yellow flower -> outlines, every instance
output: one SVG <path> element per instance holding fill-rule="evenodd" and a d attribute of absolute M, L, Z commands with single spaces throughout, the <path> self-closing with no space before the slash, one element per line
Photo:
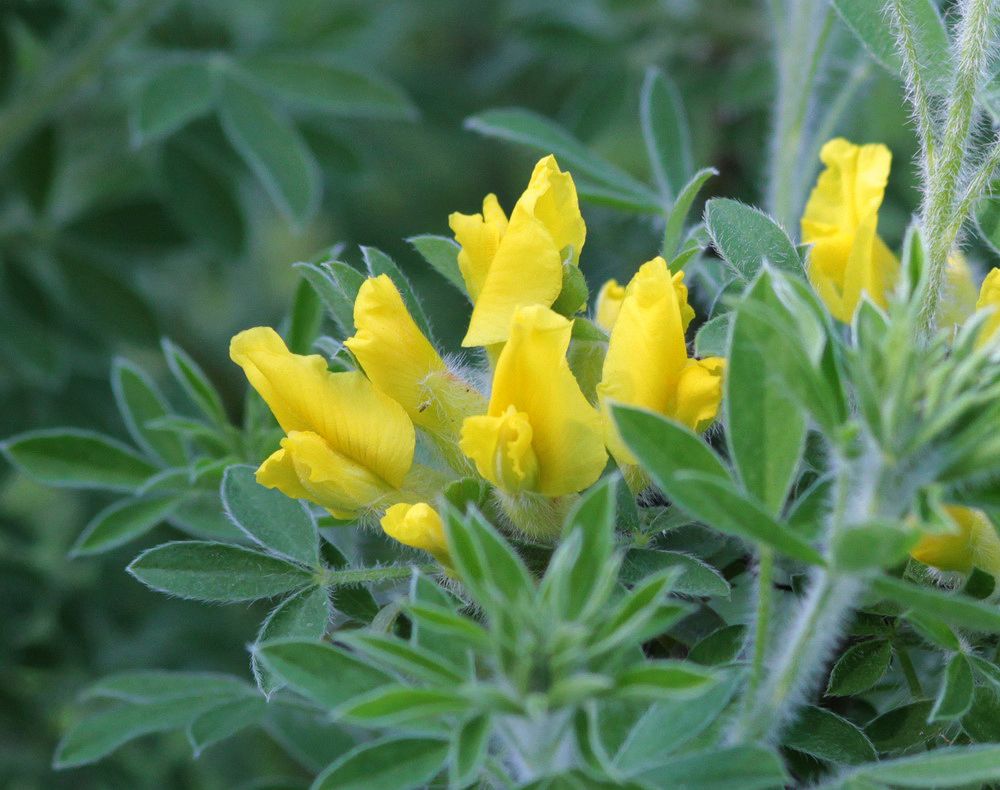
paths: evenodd
<path fill-rule="evenodd" d="M 413 423 L 435 434 L 456 440 L 463 418 L 481 410 L 485 401 L 471 386 L 450 372 L 441 357 L 413 320 L 397 288 L 387 274 L 365 280 L 359 291 L 354 306 L 355 335 L 345 341 L 345 345 L 354 355 L 369 378 L 376 387 L 401 405 Z"/>
<path fill-rule="evenodd" d="M 390 537 L 402 544 L 426 551 L 431 554 L 442 564 L 450 565 L 450 557 L 446 541 L 442 519 L 435 509 L 426 503 L 421 502 L 416 504 L 400 503 L 389 507 L 380 522 L 384 532 Z"/>
<path fill-rule="evenodd" d="M 460 447 L 474 462 L 481 475 L 507 493 L 537 492 L 552 498 L 583 490 L 597 480 L 604 468 L 607 458 L 601 434 L 601 420 L 582 393 L 567 363 L 566 354 L 571 338 L 572 322 L 541 305 L 518 308 L 512 318 L 509 339 L 498 357 L 487 414 L 465 419 Z"/>
<path fill-rule="evenodd" d="M 414 426 L 401 406 L 377 388 L 360 372 L 329 373 L 325 359 L 317 355 L 302 356 L 291 353 L 277 333 L 266 326 L 242 331 L 231 340 L 230 358 L 242 367 L 251 385 L 266 402 L 286 435 L 279 450 L 266 459 L 257 471 L 257 481 L 267 487 L 276 488 L 291 497 L 308 499 L 345 518 L 377 504 L 403 486 L 411 470 L 415 444 Z"/>
<path fill-rule="evenodd" d="M 947 506 L 946 511 L 957 526 L 957 531 L 949 534 L 933 534 L 924 536 L 911 552 L 912 556 L 920 562 L 943 571 L 966 573 L 977 567 L 995 576 L 1000 574 L 1000 539 L 992 523 L 981 511 L 959 506 Z"/>
<path fill-rule="evenodd" d="M 529 183 L 508 220 L 494 195 L 485 197 L 482 214 L 466 215 L 455 213 L 449 217 L 449 223 L 461 248 L 458 263 L 474 308 L 463 346 L 487 346 L 507 340 L 513 314 L 520 307 L 536 304 L 552 306 L 561 291 L 563 279 L 562 265 L 567 249 L 571 264 L 577 264 L 586 236 L 586 228 L 580 212 L 575 186 L 570 173 L 560 171 L 554 157 L 550 155 L 538 161 Z"/>
<path fill-rule="evenodd" d="M 618 318 L 611 332 L 601 380 L 597 390 L 605 420 L 606 440 L 612 453 L 621 466 L 632 466 L 637 462 L 620 439 L 609 412 L 611 401 L 640 407 L 665 415 L 695 430 L 702 430 L 716 417 L 720 401 L 724 359 L 715 357 L 698 360 L 688 358 L 684 333 L 694 313 L 687 303 L 687 289 L 683 282 L 683 272 L 672 276 L 664 259 L 659 257 L 643 264 L 628 286 Z"/>
<path fill-rule="evenodd" d="M 594 321 L 602 329 L 607 332 L 611 331 L 618 317 L 625 294 L 625 288 L 612 278 L 605 282 L 598 293 L 595 304 Z"/>
<path fill-rule="evenodd" d="M 984 343 L 995 335 L 1000 329 L 1000 269 L 994 268 L 987 275 L 982 285 L 976 307 L 977 311 L 990 307 L 994 311 L 984 324 L 979 340 L 980 343 Z"/>
<path fill-rule="evenodd" d="M 863 292 L 878 305 L 886 307 L 888 295 L 898 278 L 899 262 L 877 234 L 878 211 L 883 199 L 891 162 L 891 154 L 886 146 L 879 144 L 857 146 L 839 137 L 826 143 L 819 156 L 826 166 L 810 196 L 801 223 L 803 243 L 812 245 L 808 275 L 813 286 L 832 314 L 841 321 L 850 322 Z"/>

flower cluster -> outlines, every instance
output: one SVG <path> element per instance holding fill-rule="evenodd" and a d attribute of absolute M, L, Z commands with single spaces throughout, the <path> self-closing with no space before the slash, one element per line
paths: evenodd
<path fill-rule="evenodd" d="M 648 483 L 610 418 L 610 403 L 621 403 L 654 411 L 699 432 L 708 428 L 719 411 L 725 360 L 691 358 L 685 336 L 694 317 L 683 276 L 659 256 L 641 265 L 626 286 L 611 279 L 600 288 L 591 317 L 584 316 L 585 298 L 563 298 L 578 269 L 587 234 L 572 177 L 549 155 L 536 164 L 527 187 L 508 216 L 492 193 L 484 199 L 481 214 L 452 214 L 448 221 L 459 246 L 457 264 L 473 307 L 462 347 L 479 351 L 480 368 L 447 361 L 413 319 L 399 288 L 386 274 L 366 279 L 354 302 L 355 335 L 343 341 L 358 369 L 331 373 L 323 357 L 292 354 L 274 330 L 262 327 L 242 331 L 232 341 L 230 354 L 271 409 L 285 434 L 281 447 L 258 468 L 257 481 L 293 497 L 307 499 L 345 520 L 375 513 L 388 536 L 449 562 L 441 519 L 431 503 L 451 481 L 474 475 L 489 484 L 512 525 L 534 537 L 551 538 L 573 497 L 593 484 L 612 460 L 636 492 Z M 825 167 L 809 199 L 801 224 L 802 241 L 810 247 L 808 279 L 835 319 L 850 323 L 863 296 L 885 308 L 900 279 L 900 261 L 878 235 L 878 214 L 889 175 L 891 155 L 885 145 L 857 145 L 835 138 L 820 151 Z M 960 570 L 985 557 L 1000 572 L 1000 551 L 989 540 L 997 538 L 980 512 L 948 508 L 957 529 L 952 534 L 928 536 L 914 550 L 914 557 L 945 570 Z M 977 301 L 969 267 L 958 252 L 952 257 L 944 322 L 961 323 L 978 308 L 1000 309 L 1000 269 L 988 274 Z M 580 336 L 601 347 L 597 386 L 584 386 L 569 361 Z M 1000 311 L 984 321 L 980 343 L 1000 330 Z"/>

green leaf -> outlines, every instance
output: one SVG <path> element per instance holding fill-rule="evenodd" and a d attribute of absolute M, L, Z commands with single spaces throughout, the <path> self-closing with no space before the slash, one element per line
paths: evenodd
<path fill-rule="evenodd" d="M 296 289 L 289 321 L 288 338 L 288 349 L 297 354 L 306 355 L 313 352 L 313 344 L 321 331 L 324 315 L 323 304 L 316 292 L 307 281 L 300 281 Z"/>
<path fill-rule="evenodd" d="M 869 521 L 839 530 L 835 535 L 832 543 L 833 563 L 834 567 L 848 572 L 891 567 L 903 560 L 920 539 L 920 532 L 894 521 Z"/>
<path fill-rule="evenodd" d="M 698 473 L 724 481 L 731 479 L 728 471 L 714 451 L 697 435 L 685 427 L 650 411 L 614 404 L 612 410 L 616 424 L 624 441 L 636 456 L 646 471 L 653 475 L 661 486 L 660 478 L 669 479 L 681 471 Z"/>
<path fill-rule="evenodd" d="M 733 672 L 728 679 L 709 688 L 694 700 L 682 699 L 671 699 L 658 701 L 649 706 L 631 729 L 614 757 L 614 765 L 629 777 L 661 764 L 674 752 L 708 728 L 724 712 L 741 681 L 742 675 Z"/>
<path fill-rule="evenodd" d="M 748 329 L 748 317 L 744 307 L 737 309 L 733 318 L 724 384 L 725 390 L 723 401 L 728 429 L 726 433 L 730 453 L 745 489 L 772 514 L 780 513 L 797 471 L 804 446 L 807 426 L 805 416 L 797 404 L 790 400 L 783 388 L 776 386 L 776 374 L 772 369 L 772 355 L 783 353 L 781 348 L 761 345 L 759 336 Z M 759 279 L 747 289 L 743 304 L 776 299 L 766 280 Z"/>
<path fill-rule="evenodd" d="M 851 772 L 850 777 L 899 787 L 914 787 L 923 788 L 976 786 L 1000 780 L 1000 744 L 984 746 L 952 746 L 914 755 L 872 764 Z"/>
<path fill-rule="evenodd" d="M 640 119 L 648 156 L 657 185 L 664 196 L 672 198 L 686 182 L 693 169 L 690 132 L 681 96 L 675 84 L 660 69 L 650 68 L 646 71 L 640 98 Z"/>
<path fill-rule="evenodd" d="M 367 743 L 353 750 L 333 763 L 316 778 L 311 790 L 410 790 L 426 785 L 443 768 L 449 752 L 448 741 L 409 737 L 397 737 Z"/>
<path fill-rule="evenodd" d="M 723 313 L 712 318 L 703 324 L 697 331 L 694 342 L 695 356 L 699 358 L 714 356 L 726 356 L 728 349 L 728 343 L 733 315 L 729 313 Z"/>
<path fill-rule="evenodd" d="M 915 47 L 921 75 L 930 89 L 937 93 L 943 93 L 951 87 L 951 55 L 947 30 L 933 0 L 902 0 L 902 4 L 909 18 L 913 20 Z M 847 26 L 880 64 L 896 75 L 903 75 L 903 64 L 897 49 L 896 36 L 890 15 L 879 5 L 868 0 L 832 0 L 834 6 Z"/>
<path fill-rule="evenodd" d="M 620 693 L 638 696 L 658 698 L 666 696 L 696 696 L 708 685 L 716 681 L 717 675 L 703 667 L 690 663 L 663 659 L 665 660 L 650 660 L 628 668 L 617 675 L 616 682 Z"/>
<path fill-rule="evenodd" d="M 283 55 L 258 55 L 240 59 L 236 64 L 238 69 L 250 79 L 254 86 L 272 93 L 277 98 L 303 108 L 342 117 L 364 117 L 412 120 L 417 116 L 416 108 L 400 88 L 387 80 L 347 65 L 337 63 L 316 55 Z"/>
<path fill-rule="evenodd" d="M 272 610 L 262 624 L 256 639 L 256 644 L 283 639 L 318 640 L 324 636 L 331 616 L 330 600 L 326 588 L 316 587 L 291 596 L 282 602 Z M 251 656 L 251 664 L 260 689 L 268 696 L 282 686 L 282 681 L 259 664 L 257 651 L 252 651 Z"/>
<path fill-rule="evenodd" d="M 465 283 L 459 267 L 457 259 L 460 247 L 454 240 L 446 237 L 431 235 L 420 235 L 408 238 L 407 242 L 413 246 L 433 269 L 463 294 L 467 293 Z"/>
<path fill-rule="evenodd" d="M 233 676 L 215 673 L 150 670 L 140 670 L 119 673 L 100 679 L 81 692 L 81 699 L 114 699 L 137 703 L 163 702 L 191 697 L 225 697 L 254 696 L 254 690 L 243 681 Z"/>
<path fill-rule="evenodd" d="M 382 274 L 388 275 L 400 293 L 411 315 L 423 333 L 429 340 L 432 336 L 430 322 L 418 298 L 409 281 L 393 260 L 383 252 L 376 248 L 362 246 L 361 249 L 370 277 L 376 277 Z"/>
<path fill-rule="evenodd" d="M 975 208 L 975 221 L 980 236 L 996 254 L 1000 256 L 1000 197 L 993 196 L 996 192 L 996 184 L 990 188 L 990 193 L 978 201 Z"/>
<path fill-rule="evenodd" d="M 203 541 L 177 541 L 159 545 L 142 553 L 128 567 L 128 572 L 152 589 L 179 597 L 214 602 L 240 602 L 275 596 L 307 585 L 313 580 L 309 572 L 278 558 L 239 546 Z"/>
<path fill-rule="evenodd" d="M 84 556 L 108 551 L 141 536 L 166 519 L 178 504 L 177 498 L 169 495 L 125 499 L 115 502 L 98 513 L 87 525 L 75 543 L 71 551 L 71 556 Z"/>
<path fill-rule="evenodd" d="M 212 107 L 215 100 L 216 89 L 215 78 L 211 65 L 207 62 L 194 61 L 171 64 L 160 70 L 144 85 L 133 107 L 130 120 L 134 144 L 139 145 L 153 138 L 167 136 L 196 118 L 206 114 Z"/>
<path fill-rule="evenodd" d="M 940 647 L 947 651 L 958 652 L 962 650 L 961 641 L 953 629 L 940 619 L 917 611 L 909 610 L 903 612 L 901 616 L 907 621 L 922 638 L 932 645 Z"/>
<path fill-rule="evenodd" d="M 949 659 L 934 706 L 929 716 L 930 722 L 951 721 L 962 717 L 972 705 L 975 686 L 971 666 L 963 654 L 955 654 Z"/>
<path fill-rule="evenodd" d="M 631 206 L 639 210 L 658 212 L 662 208 L 658 197 L 644 185 L 614 166 L 595 155 L 561 126 L 547 118 L 525 109 L 506 108 L 488 110 L 467 118 L 465 122 L 466 128 L 481 134 L 506 140 L 526 146 L 546 155 L 554 154 L 561 166 L 572 172 L 582 198 L 589 196 L 614 205 Z M 595 188 L 588 193 L 586 181 L 592 181 Z"/>
<path fill-rule="evenodd" d="M 599 482 L 583 495 L 566 519 L 562 534 L 563 542 L 556 550 L 546 575 L 547 580 L 555 566 L 559 566 L 558 556 L 570 543 L 571 536 L 579 535 L 579 548 L 575 561 L 562 568 L 564 582 L 560 585 L 564 591 L 562 613 L 566 619 L 571 620 L 581 615 L 593 600 L 593 594 L 602 588 L 598 581 L 606 571 L 614 547 L 616 478 L 608 478 Z"/>
<path fill-rule="evenodd" d="M 74 725 L 59 743 L 54 760 L 54 768 L 62 769 L 89 764 L 103 757 L 128 742 L 144 735 L 185 727 L 196 717 L 219 704 L 218 698 L 185 697 L 183 698 L 145 704 L 128 704 L 85 717 Z"/>
<path fill-rule="evenodd" d="M 994 686 L 984 685 L 975 687 L 973 702 L 969 710 L 962 718 L 962 728 L 973 741 L 984 743 L 1000 743 L 1000 693 Z"/>
<path fill-rule="evenodd" d="M 756 278 L 765 261 L 775 268 L 802 275 L 803 269 L 801 259 L 786 232 L 769 216 L 757 209 L 734 200 L 725 198 L 716 198 L 708 201 L 705 211 L 705 223 L 713 243 L 719 253 L 730 265 L 734 273 L 746 281 L 751 281 Z"/>
<path fill-rule="evenodd" d="M 989 633 L 1000 633 L 1000 609 L 964 596 L 948 593 L 936 588 L 920 587 L 901 580 L 889 577 L 879 577 L 872 581 L 874 592 L 901 605 L 940 619 L 953 626 Z"/>
<path fill-rule="evenodd" d="M 805 706 L 783 736 L 782 745 L 810 755 L 819 759 L 839 764 L 853 765 L 875 760 L 877 756 L 874 747 L 862 731 L 852 723 L 828 710 L 812 706 Z"/>
<path fill-rule="evenodd" d="M 341 336 L 346 337 L 354 333 L 353 304 L 365 276 L 352 267 L 338 261 L 332 261 L 319 265 L 303 261 L 292 265 L 314 290 L 326 306 L 340 332 Z"/>
<path fill-rule="evenodd" d="M 892 709 L 879 716 L 866 726 L 865 733 L 869 739 L 880 753 L 905 749 L 934 739 L 946 729 L 950 722 L 929 722 L 929 716 L 934 704 L 931 700 L 922 700 Z"/>
<path fill-rule="evenodd" d="M 170 411 L 165 399 L 143 370 L 123 357 L 117 357 L 112 365 L 111 386 L 118 409 L 132 439 L 148 454 L 171 466 L 182 466 L 187 464 L 187 455 L 183 444 L 175 434 L 149 428 L 150 421 L 169 415 Z"/>
<path fill-rule="evenodd" d="M 393 684 L 388 684 L 360 697 L 351 700 L 338 708 L 337 717 L 368 726 L 386 726 L 431 717 L 441 717 L 463 712 L 470 707 L 470 701 L 456 692 L 440 688 L 416 688 Z"/>
<path fill-rule="evenodd" d="M 854 645 L 842 654 L 832 669 L 826 692 L 830 696 L 852 696 L 866 691 L 871 688 L 882 678 L 889 666 L 892 655 L 891 643 L 884 640 L 870 640 Z"/>
<path fill-rule="evenodd" d="M 263 699 L 257 697 L 232 701 L 211 709 L 196 717 L 189 725 L 187 731 L 188 737 L 197 758 L 208 747 L 228 738 L 242 730 L 260 723 L 263 719 L 267 710 L 267 702 Z"/>
<path fill-rule="evenodd" d="M 321 190 L 321 183 L 318 166 L 294 125 L 256 93 L 230 81 L 225 87 L 221 100 L 220 120 L 227 138 L 265 188 L 277 207 L 290 219 L 300 225 L 310 219 L 318 206 Z"/>
<path fill-rule="evenodd" d="M 37 481 L 48 485 L 72 488 L 130 491 L 137 489 L 150 477 L 159 470 L 131 448 L 113 439 L 90 431 L 68 428 L 54 428 L 26 432 L 12 437 L 0 444 L 0 450 L 12 464 Z"/>
<path fill-rule="evenodd" d="M 226 415 L 221 396 L 200 367 L 185 351 L 167 338 L 162 338 L 161 345 L 169 369 L 178 383 L 195 405 L 216 425 L 228 425 L 228 419 Z"/>
<path fill-rule="evenodd" d="M 261 664 L 284 681 L 290 688 L 328 709 L 332 709 L 355 697 L 394 682 L 394 678 L 364 661 L 339 648 L 319 642 L 289 639 L 260 643 L 254 647 L 254 652 Z"/>
<path fill-rule="evenodd" d="M 673 259 L 679 250 L 684 233 L 684 229 L 691 208 L 704 183 L 711 177 L 719 174 L 715 168 L 703 168 L 696 173 L 679 192 L 669 212 L 664 233 L 663 254 L 668 260 Z"/>
<path fill-rule="evenodd" d="M 369 656 L 374 663 L 382 665 L 394 671 L 424 682 L 451 685 L 462 683 L 464 677 L 440 661 L 440 657 L 433 652 L 411 644 L 392 636 L 364 631 L 340 632 L 337 639 L 358 653 Z"/>
<path fill-rule="evenodd" d="M 969 655 L 970 662 L 978 674 L 1000 692 L 1000 668 L 997 664 L 975 655 Z"/>
<path fill-rule="evenodd" d="M 781 760 L 773 750 L 759 746 L 738 746 L 725 748 L 716 748 L 706 751 L 676 757 L 662 763 L 656 768 L 639 774 L 635 777 L 650 787 L 674 790 L 761 790 L 788 785 L 789 779 Z"/>
<path fill-rule="evenodd" d="M 672 588 L 674 592 L 697 597 L 728 597 L 730 593 L 730 585 L 718 571 L 695 557 L 679 552 L 640 548 L 634 548 L 627 551 L 622 566 L 619 578 L 624 584 L 633 584 L 650 575 L 668 569 L 675 568 L 679 569 L 679 575 L 674 579 Z"/>
<path fill-rule="evenodd" d="M 692 647 L 687 657 L 689 661 L 706 666 L 715 666 L 732 662 L 737 658 L 746 641 L 746 625 L 735 624 L 723 627 L 703 638 Z"/>
<path fill-rule="evenodd" d="M 239 465 L 227 468 L 223 480 L 221 494 L 226 513 L 236 526 L 261 547 L 281 557 L 312 567 L 319 564 L 319 536 L 315 520 L 310 510 L 301 502 L 290 498 L 275 489 L 265 488 L 256 481 L 255 470 L 252 466 Z"/>
<path fill-rule="evenodd" d="M 466 787 L 474 783 L 478 776 L 487 754 L 487 749 L 492 729 L 492 721 L 488 715 L 479 715 L 466 720 L 456 731 L 451 743 L 448 764 L 450 785 L 454 787 Z"/>

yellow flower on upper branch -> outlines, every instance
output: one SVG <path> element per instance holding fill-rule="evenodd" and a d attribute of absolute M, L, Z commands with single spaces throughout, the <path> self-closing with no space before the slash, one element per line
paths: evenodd
<path fill-rule="evenodd" d="M 531 492 L 556 497 L 584 490 L 598 479 L 607 461 L 599 416 L 583 395 L 567 363 L 566 354 L 571 338 L 572 322 L 540 304 L 517 309 L 512 318 L 508 341 L 498 357 L 487 414 L 466 419 L 462 431 L 461 448 L 475 463 L 480 474 L 509 495 Z"/>
<path fill-rule="evenodd" d="M 612 454 L 623 468 L 634 465 L 637 461 L 621 440 L 609 412 L 611 402 L 641 407 L 669 417 L 695 430 L 702 430 L 715 418 L 721 399 L 724 359 L 715 357 L 698 360 L 688 357 L 684 334 L 694 314 L 687 302 L 687 289 L 683 282 L 683 272 L 672 275 L 664 259 L 658 257 L 642 265 L 627 287 L 620 311 L 611 333 L 601 381 L 597 390 L 605 420 L 606 440 Z"/>
<path fill-rule="evenodd" d="M 595 323 L 606 332 L 611 331 L 618 317 L 625 294 L 626 289 L 618 283 L 616 279 L 612 278 L 605 282 L 599 291 L 595 301 L 594 318 Z"/>
<path fill-rule="evenodd" d="M 826 168 L 820 175 L 807 203 L 801 223 L 803 243 L 812 245 L 808 273 L 811 283 L 834 317 L 844 322 L 850 322 L 863 292 L 881 307 L 887 306 L 887 298 L 898 277 L 899 263 L 877 233 L 878 211 L 883 199 L 891 163 L 891 153 L 886 146 L 879 144 L 856 146 L 841 137 L 826 142 L 819 155 Z"/>
<path fill-rule="evenodd" d="M 334 515 L 343 519 L 390 499 L 409 483 L 415 446 L 415 432 L 410 419 L 401 405 L 375 387 L 361 372 L 330 372 L 322 356 L 292 354 L 274 329 L 260 326 L 237 334 L 230 343 L 230 358 L 242 367 L 250 383 L 268 405 L 286 435 L 279 449 L 263 462 L 256 473 L 258 482 L 294 498 L 303 498 L 327 508 Z"/>
<path fill-rule="evenodd" d="M 995 576 L 1000 575 L 1000 539 L 994 526 L 982 511 L 958 506 L 948 506 L 944 508 L 958 529 L 954 533 L 925 535 L 913 549 L 911 555 L 920 562 L 943 571 L 966 573 L 977 567 Z"/>
<path fill-rule="evenodd" d="M 560 170 L 554 157 L 550 155 L 540 160 L 535 167 L 528 186 L 516 204 L 508 221 L 494 194 L 485 198 L 482 213 L 474 215 L 452 214 L 448 221 L 461 248 L 458 264 L 474 307 L 463 346 L 488 346 L 507 340 L 513 314 L 520 307 L 536 304 L 552 306 L 562 290 L 564 257 L 568 250 L 569 263 L 576 265 L 586 237 L 586 228 L 580 212 L 575 185 L 570 174 Z"/>
<path fill-rule="evenodd" d="M 993 312 L 984 325 L 979 339 L 979 343 L 985 343 L 1000 331 L 1000 269 L 994 268 L 987 275 L 982 285 L 976 306 L 977 310 L 988 308 L 993 308 Z"/>
<path fill-rule="evenodd" d="M 426 503 L 421 502 L 415 504 L 399 503 L 388 508 L 380 523 L 383 530 L 387 535 L 402 544 L 429 552 L 443 565 L 450 565 L 450 557 L 444 532 L 443 522 L 436 510 Z"/>
<path fill-rule="evenodd" d="M 415 425 L 446 441 L 457 442 L 463 419 L 482 410 L 486 401 L 473 387 L 451 372 L 444 361 L 413 320 L 397 288 L 387 274 L 365 280 L 359 290 L 354 307 L 355 335 L 345 341 L 345 345 L 352 353 L 375 386 L 401 405 Z"/>

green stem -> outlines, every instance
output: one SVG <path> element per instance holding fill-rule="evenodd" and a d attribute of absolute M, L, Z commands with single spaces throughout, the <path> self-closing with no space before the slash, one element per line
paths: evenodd
<path fill-rule="evenodd" d="M 755 697 L 763 679 L 767 652 L 768 638 L 773 610 L 773 589 L 774 555 L 770 548 L 762 547 L 760 551 L 757 579 L 757 592 L 756 615 L 754 627 L 753 650 L 747 694 L 748 700 Z"/>
<path fill-rule="evenodd" d="M 899 49 L 901 54 L 912 99 L 923 158 L 925 179 L 929 179 L 934 171 L 936 152 L 935 125 L 928 90 L 923 80 L 917 50 L 914 23 L 907 13 L 907 6 L 900 0 L 892 0 L 891 8 L 896 28 Z"/>
<path fill-rule="evenodd" d="M 90 38 L 64 60 L 62 64 L 47 70 L 44 76 L 33 85 L 24 87 L 0 114 L 0 162 L 4 161 L 18 144 L 36 128 L 58 112 L 65 101 L 95 77 L 117 46 L 131 35 L 147 26 L 153 17 L 170 3 L 158 0 L 138 0 L 125 3 L 96 30 Z"/>
<path fill-rule="evenodd" d="M 975 106 L 975 97 L 984 68 L 990 36 L 990 10 L 993 0 L 966 0 L 961 5 L 962 14 L 958 27 L 955 78 L 949 98 L 941 143 L 930 170 L 922 217 L 922 223 L 928 247 L 928 264 L 926 284 L 919 316 L 919 327 L 924 337 L 934 330 L 949 257 L 964 218 L 956 213 L 960 202 L 957 194 L 961 175 L 967 159 L 967 148 Z"/>
<path fill-rule="evenodd" d="M 895 653 L 911 693 L 916 699 L 922 699 L 924 695 L 923 689 L 916 671 L 908 652 L 905 648 L 900 645 L 894 645 Z"/>
<path fill-rule="evenodd" d="M 772 14 L 788 15 L 788 20 L 774 19 L 778 47 L 777 80 L 777 95 L 774 118 L 774 138 L 770 164 L 769 204 L 771 212 L 787 230 L 795 225 L 802 200 L 803 177 L 800 165 L 804 154 L 803 138 L 815 79 L 824 56 L 834 20 L 833 9 L 805 0 L 798 0 L 783 8 L 779 3 L 772 4 Z M 818 10 L 823 10 L 824 16 L 818 34 L 814 34 Z"/>

